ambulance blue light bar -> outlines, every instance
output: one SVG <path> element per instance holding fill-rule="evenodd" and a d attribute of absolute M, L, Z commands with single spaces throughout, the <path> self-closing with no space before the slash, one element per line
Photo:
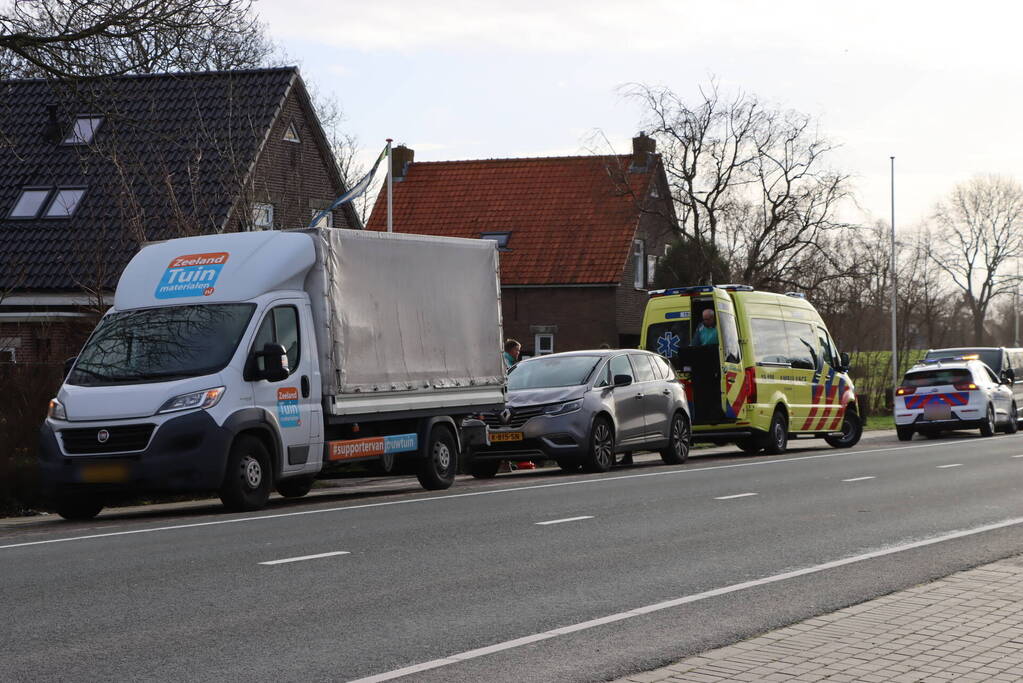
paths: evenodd
<path fill-rule="evenodd" d="M 718 285 L 718 287 L 727 291 L 737 291 L 748 292 L 755 291 L 754 287 L 749 285 L 737 284 L 727 284 L 723 285 Z"/>
<path fill-rule="evenodd" d="M 649 291 L 649 298 L 671 295 L 691 295 L 701 293 L 712 293 L 715 287 L 707 284 L 702 286 L 693 286 L 673 288 Z"/>
<path fill-rule="evenodd" d="M 806 296 L 804 293 L 791 291 L 784 294 L 790 297 L 802 299 L 806 300 Z"/>

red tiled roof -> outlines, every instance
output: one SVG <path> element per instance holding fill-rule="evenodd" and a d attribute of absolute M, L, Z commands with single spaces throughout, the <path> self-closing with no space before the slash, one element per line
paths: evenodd
<path fill-rule="evenodd" d="M 512 285 L 611 284 L 620 282 L 639 220 L 638 203 L 646 199 L 652 173 L 648 170 L 627 173 L 632 156 L 587 156 L 409 163 L 405 179 L 394 183 L 393 224 L 396 232 L 475 238 L 486 232 L 509 232 L 508 250 L 500 253 L 502 283 Z M 386 188 L 379 195 L 366 229 L 386 230 Z"/>

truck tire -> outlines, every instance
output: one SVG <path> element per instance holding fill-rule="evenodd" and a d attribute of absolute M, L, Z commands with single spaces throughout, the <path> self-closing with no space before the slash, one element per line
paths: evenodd
<path fill-rule="evenodd" d="M 224 479 L 219 493 L 222 503 L 231 511 L 249 511 L 261 509 L 268 501 L 272 485 L 272 475 L 270 455 L 262 441 L 254 436 L 247 434 L 242 434 L 236 438 L 231 447 Z"/>
<path fill-rule="evenodd" d="M 828 444 L 835 448 L 850 448 L 858 443 L 863 433 L 863 424 L 857 413 L 853 411 L 847 410 L 843 419 L 841 427 L 841 434 L 835 436 L 827 435 L 823 438 Z"/>
<path fill-rule="evenodd" d="M 470 473 L 474 478 L 481 479 L 485 479 L 494 478 L 500 468 L 502 460 L 480 460 L 471 462 L 469 469 Z"/>
<path fill-rule="evenodd" d="M 55 504 L 55 511 L 63 518 L 70 521 L 76 521 L 92 519 L 104 508 L 104 501 L 94 496 L 82 495 L 76 495 L 62 499 Z"/>
<path fill-rule="evenodd" d="M 425 457 L 421 458 L 418 466 L 417 477 L 424 489 L 431 490 L 440 490 L 449 488 L 454 481 L 457 470 L 458 451 L 455 439 L 450 430 L 446 427 L 436 424 L 432 429 L 426 447 Z"/>
<path fill-rule="evenodd" d="M 667 464 L 683 464 L 689 456 L 691 436 L 691 431 L 688 417 L 681 411 L 675 413 L 671 421 L 669 431 L 669 441 L 666 447 L 660 453 L 662 461 Z"/>
<path fill-rule="evenodd" d="M 768 432 L 763 438 L 764 452 L 769 455 L 779 455 L 784 453 L 787 448 L 788 432 L 787 434 L 788 422 L 784 410 L 778 406 L 773 414 Z"/>
<path fill-rule="evenodd" d="M 610 421 L 602 416 L 595 419 L 591 428 L 588 444 L 588 450 L 583 462 L 583 469 L 588 472 L 602 473 L 610 470 L 615 462 L 614 432 Z"/>
<path fill-rule="evenodd" d="M 286 498 L 298 498 L 307 495 L 311 489 L 314 482 L 314 478 L 309 476 L 298 476 L 279 480 L 276 484 L 276 489 L 279 494 Z"/>

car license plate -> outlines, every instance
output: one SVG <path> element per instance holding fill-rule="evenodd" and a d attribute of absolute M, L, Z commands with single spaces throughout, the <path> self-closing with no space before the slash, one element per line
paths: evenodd
<path fill-rule="evenodd" d="M 522 441 L 524 437 L 522 432 L 490 432 L 490 442 L 505 442 Z"/>
<path fill-rule="evenodd" d="M 96 464 L 82 464 L 80 472 L 82 482 L 87 483 L 120 483 L 127 482 L 129 478 L 129 468 L 127 464 L 123 463 L 94 463 Z"/>
<path fill-rule="evenodd" d="M 951 407 L 946 404 L 929 404 L 924 407 L 924 419 L 929 421 L 946 420 L 951 419 Z"/>

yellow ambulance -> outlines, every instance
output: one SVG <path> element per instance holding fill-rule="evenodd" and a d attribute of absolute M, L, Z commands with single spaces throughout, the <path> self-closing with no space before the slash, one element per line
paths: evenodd
<path fill-rule="evenodd" d="M 848 376 L 849 354 L 840 353 L 819 314 L 802 294 L 756 291 L 748 285 L 687 286 L 651 292 L 645 312 L 640 346 L 668 358 L 686 390 L 693 422 L 693 440 L 736 444 L 745 452 L 779 454 L 786 450 L 789 437 L 822 437 L 834 448 L 848 448 L 859 442 L 865 421 L 858 406 L 853 384 Z"/>

